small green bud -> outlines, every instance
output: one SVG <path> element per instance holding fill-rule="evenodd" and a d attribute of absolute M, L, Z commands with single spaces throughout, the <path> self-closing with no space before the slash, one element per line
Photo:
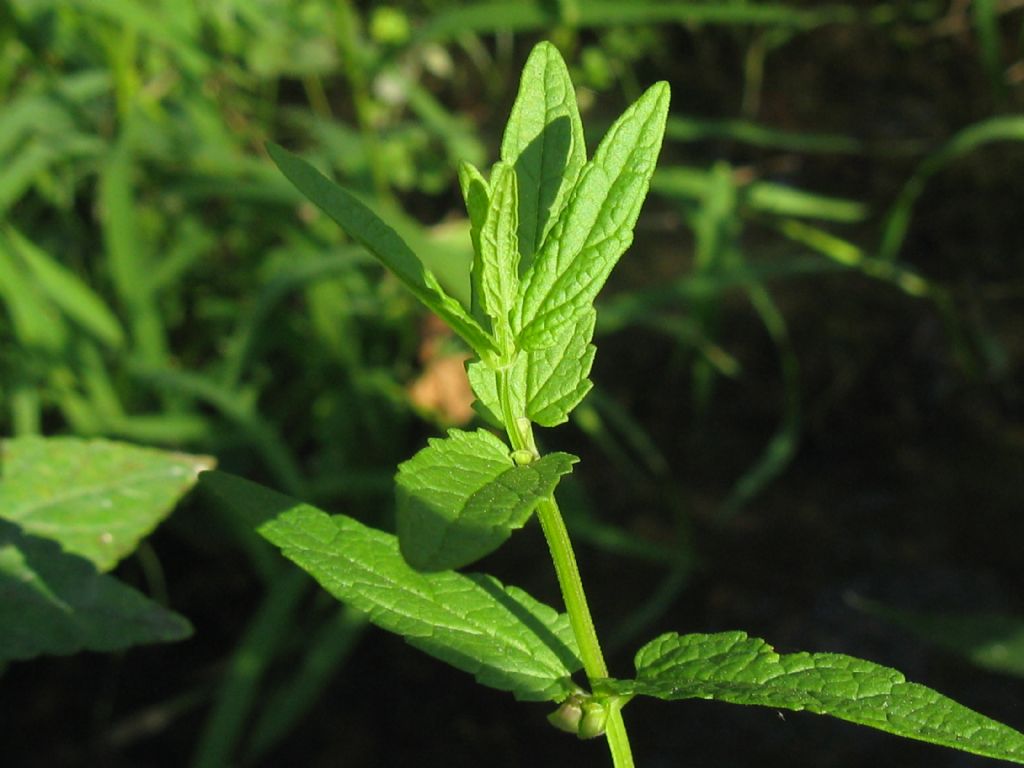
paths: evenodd
<path fill-rule="evenodd" d="M 600 702 L 591 699 L 583 703 L 583 716 L 579 724 L 577 734 L 580 739 L 590 739 L 598 737 L 605 733 L 609 713 L 607 708 Z"/>
<path fill-rule="evenodd" d="M 514 462 L 517 466 L 523 466 L 532 463 L 536 458 L 533 452 L 525 449 L 520 449 L 512 452 L 511 457 Z"/>

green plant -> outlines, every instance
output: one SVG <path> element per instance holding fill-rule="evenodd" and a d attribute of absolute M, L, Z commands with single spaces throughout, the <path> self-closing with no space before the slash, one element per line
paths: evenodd
<path fill-rule="evenodd" d="M 612 679 L 602 654 L 566 527 L 553 493 L 578 458 L 565 453 L 541 454 L 533 427 L 560 425 L 589 391 L 596 295 L 628 244 L 658 156 L 670 99 L 665 82 L 649 88 L 613 125 L 588 162 L 573 87 L 561 56 L 544 42 L 530 54 L 501 148 L 501 158 L 487 177 L 465 162 L 458 172 L 472 227 L 471 301 L 466 306 L 451 297 L 399 236 L 354 195 L 334 185 L 306 162 L 273 145 L 269 153 L 290 181 L 383 263 L 430 309 L 447 321 L 477 355 L 467 369 L 482 417 L 505 431 L 507 443 L 486 429 L 448 432 L 399 467 L 397 476 L 398 536 L 372 529 L 345 515 L 331 515 L 237 477 L 207 473 L 202 481 L 227 505 L 257 522 L 259 532 L 339 599 L 367 613 L 372 623 L 404 636 L 413 645 L 524 701 L 554 701 L 553 724 L 587 739 L 605 734 L 616 767 L 634 764 L 621 709 L 636 695 L 667 699 L 704 698 L 827 714 L 896 734 L 1024 764 L 1024 736 L 882 666 L 845 655 L 817 653 L 777 654 L 769 645 L 742 632 L 661 635 L 637 651 L 635 679 Z M 490 576 L 456 572 L 500 546 L 536 512 L 546 538 L 567 611 L 564 615 Z M 571 679 L 582 668 L 589 691 Z"/>

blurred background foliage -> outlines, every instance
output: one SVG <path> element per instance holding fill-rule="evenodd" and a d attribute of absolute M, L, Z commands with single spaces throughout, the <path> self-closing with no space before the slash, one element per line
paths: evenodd
<path fill-rule="evenodd" d="M 222 468 L 386 528 L 391 522 L 393 468 L 441 428 L 470 418 L 461 348 L 385 273 L 292 190 L 263 154 L 267 139 L 300 151 L 380 210 L 456 295 L 466 292 L 469 236 L 453 172 L 460 158 L 480 165 L 494 158 L 524 58 L 536 39 L 553 39 L 570 63 L 586 125 L 597 135 L 653 79 L 670 80 L 674 102 L 661 164 L 635 239 L 600 304 L 596 389 L 552 443 L 584 457 L 565 502 L 613 669 L 628 669 L 628 650 L 658 631 L 745 628 L 787 649 L 836 650 L 877 659 L 1021 728 L 1021 657 L 1024 418 L 1022 409 L 1024 261 L 1024 4 L 1015 0 L 813 3 L 564 0 L 364 3 L 347 0 L 10 0 L 0 11 L 0 434 L 95 434 L 216 455 Z M 603 759 L 600 750 L 549 730 L 540 712 L 521 708 L 376 633 L 365 643 L 362 618 L 333 605 L 229 516 L 195 498 L 117 573 L 193 620 L 196 638 L 180 645 L 11 666 L 0 680 L 4 756 L 14 766 L 523 764 L 528 760 Z M 982 765 L 980 760 L 794 715 L 631 705 L 640 764 L 793 765 Z M 538 532 L 527 531 L 485 565 L 555 603 Z"/>

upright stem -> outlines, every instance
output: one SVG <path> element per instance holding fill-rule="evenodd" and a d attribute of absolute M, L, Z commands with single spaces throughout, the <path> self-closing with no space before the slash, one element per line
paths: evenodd
<path fill-rule="evenodd" d="M 562 596 L 587 677 L 590 682 L 608 677 L 608 672 L 589 608 L 569 534 L 557 503 L 553 496 L 538 504 L 537 514 L 551 554 Z M 499 397 L 508 434 L 514 449 L 529 451 L 536 455 L 537 451 L 529 421 L 524 418 L 516 418 L 512 411 L 508 382 L 503 371 L 498 371 Z M 634 764 L 628 737 L 619 706 L 613 702 L 606 727 L 606 733 L 615 768 L 633 768 Z"/>
<path fill-rule="evenodd" d="M 537 509 L 537 515 L 548 544 L 571 625 L 578 643 L 584 668 L 589 680 L 608 678 L 607 666 L 603 657 L 566 526 L 556 502 L 553 497 L 540 502 Z"/>

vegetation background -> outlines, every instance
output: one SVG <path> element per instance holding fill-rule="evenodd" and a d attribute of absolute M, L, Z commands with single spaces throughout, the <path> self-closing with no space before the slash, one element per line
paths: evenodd
<path fill-rule="evenodd" d="M 571 66 L 586 124 L 598 133 L 651 81 L 669 79 L 674 99 L 663 159 L 633 244 L 602 298 L 594 391 L 570 425 L 543 437 L 583 458 L 564 503 L 611 668 L 629 670 L 629 650 L 661 631 L 744 629 L 781 649 L 850 652 L 890 666 L 1018 729 L 1024 727 L 1024 324 L 1024 113 L 1024 4 L 1015 0 L 817 3 L 532 1 L 359 3 L 345 0 L 10 0 L 0 11 L 0 434 L 97 435 L 215 455 L 224 469 L 383 527 L 391 524 L 393 470 L 443 427 L 470 418 L 459 347 L 394 281 L 294 192 L 263 154 L 268 139 L 304 153 L 379 208 L 455 291 L 463 286 L 470 241 L 453 171 L 459 159 L 493 160 L 526 54 L 537 39 L 554 40 Z M 194 495 L 116 574 L 192 619 L 195 637 L 179 644 L 14 664 L 0 673 L 0 743 L 9 766 L 429 765 L 502 766 L 606 761 L 603 744 L 579 743 L 547 725 L 543 706 L 517 704 L 376 631 L 334 604 L 222 510 Z M 984 760 L 811 716 L 699 703 L 636 702 L 626 710 L 639 765 L 984 766 Z M 557 605 L 557 590 L 538 531 L 528 528 L 485 567 Z"/>

